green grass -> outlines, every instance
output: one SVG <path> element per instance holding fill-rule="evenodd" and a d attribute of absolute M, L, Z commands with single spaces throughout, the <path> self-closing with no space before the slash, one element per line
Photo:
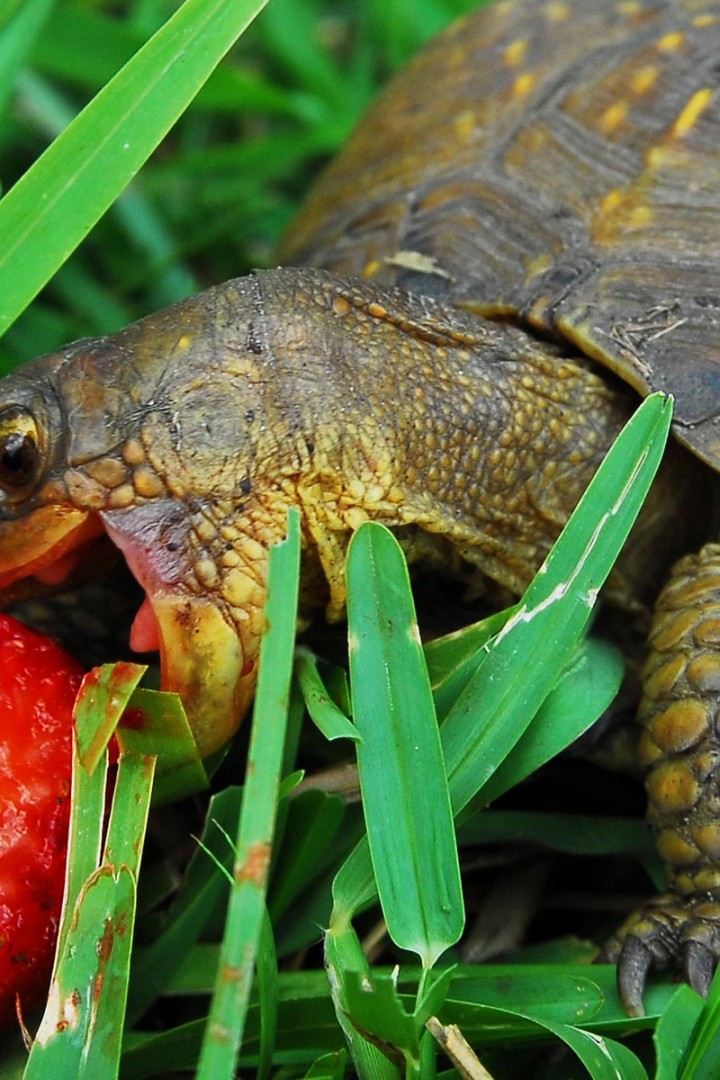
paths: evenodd
<path fill-rule="evenodd" d="M 276 0 L 223 65 L 215 71 L 141 173 L 54 277 L 26 314 L 13 324 L 0 343 L 0 370 L 80 336 L 103 334 L 210 284 L 272 262 L 273 250 L 319 164 L 337 151 L 378 86 L 427 37 L 469 3 L 447 0 L 415 6 L 401 0 L 384 3 L 301 3 L 297 0 Z M 0 129 L 1 183 L 6 192 L 42 151 L 178 6 L 173 2 L 146 0 L 116 4 L 78 0 L 5 0 L 0 6 L 0 103 L 12 97 Z M 147 145 L 162 138 L 169 121 L 147 105 L 148 81 L 143 71 L 135 80 L 137 117 L 129 132 L 101 141 L 100 122 L 106 135 L 127 107 L 116 99 L 108 102 L 104 118 L 93 120 L 47 163 L 50 176 L 64 159 L 70 171 L 86 138 L 97 144 L 96 173 L 72 171 L 71 207 L 78 206 L 75 239 L 64 237 L 74 224 L 58 206 L 63 235 L 43 226 L 46 199 L 32 190 L 27 208 L 18 208 L 18 221 L 2 219 L 3 259 L 14 259 L 5 284 L 24 289 L 17 270 L 48 276 L 47 259 L 67 256 L 141 162 Z M 197 87 L 187 76 L 185 49 L 181 83 L 176 90 L 167 82 L 157 96 L 158 110 L 179 111 Z M 198 9 L 219 9 L 213 16 L 229 42 L 240 3 L 199 3 Z M 6 240 L 21 230 L 27 242 L 31 228 L 39 231 L 32 260 Z M 134 101 L 131 84 L 126 100 L 128 113 Z M 10 318 L 6 299 L 0 317 Z M 199 63 L 210 60 L 202 47 Z"/>
<path fill-rule="evenodd" d="M 713 996 L 704 1008 L 689 991 L 658 982 L 647 995 L 649 1020 L 628 1022 L 617 1002 L 611 968 L 587 966 L 594 948 L 621 918 L 606 905 L 645 884 L 635 865 L 656 868 L 652 848 L 636 812 L 643 799 L 634 785 L 608 779 L 574 758 L 546 764 L 601 713 L 617 688 L 622 669 L 617 651 L 586 635 L 590 604 L 656 463 L 670 415 L 656 400 L 632 429 L 544 575 L 514 610 L 418 648 L 403 562 L 389 534 L 369 528 L 352 547 L 350 680 L 341 662 L 343 639 L 318 635 L 297 654 L 294 680 L 288 685 L 294 608 L 285 602 L 272 619 L 255 719 L 214 775 L 212 792 L 152 812 L 141 873 L 122 845 L 143 835 L 150 783 L 147 748 L 130 746 L 116 797 L 115 828 L 104 845 L 82 814 L 99 821 L 104 767 L 78 781 L 77 830 L 67 914 L 78 913 L 57 985 L 90 989 L 108 980 L 94 1023 L 33 1053 L 25 1075 L 86 1075 L 94 1080 L 186 1075 L 231 1077 L 238 1052 L 241 1077 L 377 1077 L 457 1075 L 425 1027 L 431 1015 L 457 1025 L 494 1077 L 652 1076 L 655 1052 L 659 1077 L 713 1075 Z M 179 7 L 164 0 L 0 0 L 0 162 L 6 192 L 91 99 L 95 104 L 0 206 L 1 365 L 3 370 L 79 336 L 103 334 L 199 288 L 271 262 L 273 249 L 319 165 L 337 151 L 377 87 L 430 35 L 471 0 L 275 0 L 217 68 L 247 17 L 237 0 L 190 0 L 176 20 L 100 98 L 95 97 Z M 516 911 L 534 919 L 529 945 L 513 948 L 507 965 L 465 963 L 456 942 L 481 941 L 498 910 L 507 922 Z M 358 805 L 301 778 L 352 761 L 358 740 L 367 824 Z M 107 971 L 97 968 L 99 926 L 127 926 L 137 912 L 132 952 L 119 950 Z M 297 552 L 292 539 L 274 556 L 274 597 L 293 595 Z M 22 1076 L 26 1055 L 16 1034 L 7 1032 L 0 1047 L 0 1080 Z M 164 790 L 197 790 L 196 763 L 180 756 Z M 538 869 L 561 912 L 531 898 Z M 102 763 L 107 721 L 83 732 Z M 558 581 L 572 584 L 557 603 L 546 602 Z M 653 1051 L 648 1031 L 664 1009 Z M 184 78 L 174 79 L 181 40 Z"/>

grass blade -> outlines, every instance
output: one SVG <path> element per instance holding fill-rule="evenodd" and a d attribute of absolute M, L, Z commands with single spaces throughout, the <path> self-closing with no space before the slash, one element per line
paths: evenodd
<path fill-rule="evenodd" d="M 332 741 L 339 738 L 348 738 L 354 741 L 360 741 L 360 736 L 356 727 L 333 701 L 318 670 L 317 659 L 307 648 L 297 647 L 295 657 L 295 670 L 306 708 L 312 720 L 327 740 Z"/>
<path fill-rule="evenodd" d="M 124 1011 L 126 1002 L 136 904 L 137 877 L 151 795 L 155 758 L 131 753 L 120 757 L 104 862 L 87 877 L 74 904 L 67 931 L 62 938 L 61 950 L 47 1005 L 24 1075 L 26 1080 L 51 1076 L 70 1076 L 92 1080 L 111 1080 L 118 1075 Z"/>
<path fill-rule="evenodd" d="M 84 883 L 101 863 L 103 830 L 106 805 L 106 789 L 108 766 L 107 744 L 132 693 L 145 670 L 143 666 L 123 663 L 95 668 L 85 676 L 74 706 L 75 750 L 73 755 L 71 812 L 63 909 L 56 953 L 56 964 L 63 952 L 75 905 Z"/>
<path fill-rule="evenodd" d="M 670 1002 L 660 1015 L 653 1037 L 656 1052 L 657 1066 L 655 1080 L 688 1080 L 693 1077 L 697 1080 L 697 1075 L 691 1067 L 689 1073 L 684 1065 L 693 1055 L 697 1042 L 694 1037 L 705 1003 L 688 985 L 684 984 L 676 989 Z"/>
<path fill-rule="evenodd" d="M 243 30 L 267 0 L 188 0 L 89 104 L 0 202 L 0 235 L 4 236 L 0 257 L 0 336 L 7 329 L 127 185 Z M 21 257 L 26 245 L 34 251 L 32 260 Z"/>
<path fill-rule="evenodd" d="M 656 394 L 645 400 L 617 438 L 542 567 L 529 586 L 518 609 L 490 645 L 486 657 L 442 725 L 442 738 L 455 812 L 467 804 L 515 744 L 558 679 L 588 621 L 600 589 L 610 571 L 637 516 L 662 457 L 672 418 L 672 404 L 665 396 Z"/>
<path fill-rule="evenodd" d="M 76 703 L 75 716 L 78 758 L 87 772 L 92 773 L 101 759 L 133 692 L 147 670 L 147 666 L 124 662 L 107 664 L 94 668 L 84 677 L 80 693 Z"/>
<path fill-rule="evenodd" d="M 440 740 L 430 686 L 418 632 L 406 564 L 398 542 L 384 526 L 366 522 L 351 539 L 347 565 L 349 654 L 353 716 L 362 740 L 357 749 L 359 773 L 371 853 L 383 911 L 391 937 L 400 946 L 416 952 L 428 968 L 461 935 L 465 920 L 455 837 Z"/>
<path fill-rule="evenodd" d="M 332 998 L 338 1022 L 344 1033 L 358 1076 L 362 1080 L 398 1080 L 398 1073 L 394 1066 L 380 1050 L 366 1039 L 356 1028 L 350 1018 L 350 1006 L 347 993 L 349 972 L 364 979 L 369 977 L 370 969 L 354 929 L 348 923 L 336 924 L 325 933 L 325 963 Z"/>
<path fill-rule="evenodd" d="M 143 753 L 150 749 L 159 758 L 153 793 L 153 805 L 174 801 L 207 788 L 208 779 L 183 707 L 179 695 L 137 687 L 132 695 L 115 734 L 121 750 Z"/>
<path fill-rule="evenodd" d="M 720 1022 L 720 976 L 715 974 L 707 998 L 702 1004 L 696 1023 L 692 1027 L 692 1035 L 687 1041 L 686 1052 L 678 1075 L 681 1080 L 711 1080 L 718 1075 L 720 1068 L 720 1046 L 718 1042 L 717 1033 Z M 681 998 L 673 999 L 674 1006 L 672 1019 L 675 1023 L 674 1031 L 669 1022 L 665 1024 L 664 1036 L 672 1038 L 687 1034 L 683 1029 L 688 1019 L 688 1013 L 692 1014 L 692 1007 L 688 1004 L 692 999 L 687 994 L 685 999 Z"/>
<path fill-rule="evenodd" d="M 490 803 L 565 749 L 588 729 L 611 704 L 621 684 L 624 668 L 622 657 L 616 649 L 603 640 L 588 639 L 580 644 L 570 665 L 562 672 L 558 681 L 546 698 L 530 724 L 505 759 L 477 794 L 474 802 Z"/>
<path fill-rule="evenodd" d="M 21 68 L 56 0 L 24 0 L 21 4 L 11 4 L 9 9 L 0 11 L 0 117 L 4 113 L 7 102 L 13 88 L 16 77 Z"/>
<path fill-rule="evenodd" d="M 135 879 L 126 866 L 117 870 L 105 864 L 85 884 L 75 910 L 73 939 L 77 939 L 79 946 L 75 947 L 71 938 L 62 958 L 43 1022 L 37 1034 L 23 1080 L 43 1080 L 48 1077 L 76 1077 L 80 1080 L 109 1080 L 118 1075 L 122 1007 L 124 999 L 122 971 L 128 968 L 132 935 L 120 929 L 133 924 L 135 907 Z"/>
<path fill-rule="evenodd" d="M 265 912 L 265 902 L 283 756 L 290 690 L 298 594 L 300 547 L 299 514 L 293 510 L 289 516 L 288 539 L 271 549 L 266 610 L 267 629 L 261 647 L 258 682 L 242 810 L 240 818 L 231 893 L 216 984 L 197 1074 L 198 1080 L 230 1080 L 234 1072 L 248 1008 L 252 980 Z"/>
<path fill-rule="evenodd" d="M 186 886 L 168 912 L 168 920 L 161 934 L 150 944 L 137 947 L 134 954 L 128 1014 L 131 1023 L 146 1011 L 172 977 L 173 973 L 203 931 L 209 914 L 215 910 L 228 889 L 226 877 L 217 871 L 215 859 L 231 867 L 232 856 L 225 839 L 225 834 L 237 832 L 240 803 L 240 790 L 231 786 L 213 797 L 208 808 L 207 819 L 202 838 L 202 849 L 197 850 L 187 870 Z"/>

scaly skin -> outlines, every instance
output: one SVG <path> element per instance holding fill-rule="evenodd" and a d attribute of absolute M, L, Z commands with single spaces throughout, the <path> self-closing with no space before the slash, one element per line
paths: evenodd
<path fill-rule="evenodd" d="M 244 714 L 254 690 L 269 546 L 284 535 L 288 506 L 299 506 L 308 579 L 319 564 L 328 592 L 304 598 L 307 605 L 326 603 L 330 618 L 341 616 L 344 604 L 343 558 L 350 532 L 368 517 L 432 540 L 410 545 L 411 554 L 450 549 L 514 593 L 521 591 L 541 561 L 625 419 L 631 406 L 622 388 L 611 388 L 585 361 L 572 359 L 516 330 L 360 282 L 336 283 L 321 271 L 272 271 L 221 286 L 104 339 L 80 343 L 25 367 L 0 386 L 0 451 L 20 425 L 28 452 L 34 439 L 38 448 L 27 483 L 9 487 L 6 461 L 0 525 L 0 586 L 9 590 L 28 575 L 52 576 L 52 567 L 107 531 L 147 593 L 158 625 L 164 688 L 180 692 L 203 754 L 223 745 Z M 38 431 L 27 433 L 28 414 L 34 417 Z"/>
<path fill-rule="evenodd" d="M 720 946 L 720 735 L 718 731 L 720 680 L 720 544 L 707 544 L 697 554 L 684 557 L 676 565 L 657 601 L 649 639 L 650 652 L 643 673 L 643 696 L 637 716 L 642 728 L 638 749 L 639 763 L 644 772 L 649 803 L 648 818 L 658 834 L 658 850 L 665 864 L 670 892 L 655 899 L 629 919 L 606 951 L 610 959 L 622 958 L 620 988 L 629 1013 L 642 1016 L 641 986 L 650 967 L 667 967 L 680 958 L 687 980 L 702 993 L 707 993 Z"/>

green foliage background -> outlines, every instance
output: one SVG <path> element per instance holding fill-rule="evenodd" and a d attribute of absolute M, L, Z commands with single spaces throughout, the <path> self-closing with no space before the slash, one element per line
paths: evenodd
<path fill-rule="evenodd" d="M 358 117 L 384 81 L 423 41 L 459 12 L 472 6 L 471 0 L 386 0 L 324 0 L 274 0 L 232 51 L 115 206 L 104 217 L 31 308 L 0 342 L 0 364 L 5 368 L 79 337 L 101 335 L 211 284 L 273 263 L 273 249 L 314 175 L 344 142 Z M 5 192 L 57 134 L 179 5 L 167 0 L 131 0 L 121 3 L 98 0 L 58 0 L 52 3 L 23 70 L 16 79 L 0 129 L 0 182 Z M 5 0 L 8 21 L 17 0 Z"/>

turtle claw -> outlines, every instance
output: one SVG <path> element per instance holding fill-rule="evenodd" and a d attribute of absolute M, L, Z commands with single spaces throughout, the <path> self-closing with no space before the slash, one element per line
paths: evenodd
<path fill-rule="evenodd" d="M 719 959 L 705 943 L 695 939 L 684 942 L 683 951 L 683 975 L 686 982 L 699 994 L 703 997 L 707 996 L 717 963 Z"/>
<path fill-rule="evenodd" d="M 617 962 L 617 988 L 622 1003 L 628 1015 L 632 1017 L 641 1017 L 645 1015 L 643 995 L 648 975 L 653 965 L 653 957 L 650 949 L 637 937 L 627 936 L 623 944 Z"/>
<path fill-rule="evenodd" d="M 720 957 L 720 903 L 706 894 L 684 897 L 669 893 L 655 898 L 643 909 L 631 917 L 604 949 L 602 959 L 617 962 L 617 983 L 619 996 L 629 1016 L 640 1017 L 644 1015 L 643 995 L 650 972 L 673 968 L 681 971 L 686 982 L 701 996 L 706 996 Z"/>

